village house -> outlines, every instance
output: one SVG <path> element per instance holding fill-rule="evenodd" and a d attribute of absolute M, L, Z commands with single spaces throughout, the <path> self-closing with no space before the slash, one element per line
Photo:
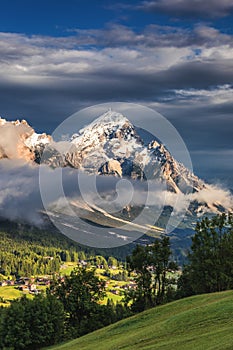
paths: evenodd
<path fill-rule="evenodd" d="M 13 286 L 15 284 L 14 280 L 4 280 L 0 282 L 0 286 L 4 287 L 5 286 Z"/>
<path fill-rule="evenodd" d="M 6 282 L 8 286 L 13 286 L 15 284 L 14 280 L 7 280 Z"/>
<path fill-rule="evenodd" d="M 20 291 L 27 292 L 29 291 L 28 285 L 20 285 L 18 288 Z"/>

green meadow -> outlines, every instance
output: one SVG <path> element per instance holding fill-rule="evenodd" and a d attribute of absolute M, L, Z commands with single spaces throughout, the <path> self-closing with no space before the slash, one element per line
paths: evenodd
<path fill-rule="evenodd" d="M 232 335 L 233 327 L 233 291 L 201 295 L 187 298 L 154 308 L 94 332 L 75 340 L 48 349 L 61 350 L 118 350 L 122 349 L 127 350 L 133 350 L 137 349 L 148 350 L 169 350 L 173 349 L 186 350 L 233 350 L 233 339 Z"/>

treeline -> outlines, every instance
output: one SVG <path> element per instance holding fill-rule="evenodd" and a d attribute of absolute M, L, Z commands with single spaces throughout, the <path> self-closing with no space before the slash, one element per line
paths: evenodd
<path fill-rule="evenodd" d="M 91 264 L 94 261 L 93 265 L 103 264 L 107 266 L 109 258 L 113 256 L 120 261 L 124 261 L 127 255 L 131 253 L 135 246 L 134 243 L 122 247 L 118 247 L 110 249 L 95 249 L 83 246 L 69 239 L 56 230 L 53 226 L 45 229 L 26 224 L 12 222 L 5 220 L 0 220 L 0 238 L 1 242 L 0 251 L 0 273 L 3 277 L 16 276 L 22 276 L 29 277 L 33 275 L 40 275 L 57 273 L 61 262 L 75 262 L 79 260 L 89 260 Z M 104 258 L 106 262 L 100 262 L 96 257 L 100 256 Z"/>
<path fill-rule="evenodd" d="M 67 262 L 75 262 L 86 261 L 87 267 L 94 266 L 99 266 L 105 269 L 107 274 L 110 266 L 118 266 L 119 264 L 118 260 L 111 256 L 107 258 L 99 255 L 93 256 L 81 251 L 76 250 L 75 247 L 71 247 L 66 250 L 58 247 L 43 245 L 43 246 L 39 243 L 29 240 L 30 241 L 18 237 L 15 239 L 5 233 L 0 232 L 1 247 L 0 250 L 0 274 L 0 278 L 14 277 L 18 277 L 22 276 L 27 277 L 42 275 L 51 275 L 59 273 L 61 264 Z M 123 280 L 123 277 L 119 275 L 119 280 Z M 109 277 L 111 277 L 111 273 L 109 271 Z"/>
<path fill-rule="evenodd" d="M 177 264 L 171 260 L 170 238 L 164 235 L 160 240 L 156 240 L 153 244 L 145 247 L 141 246 L 137 246 L 132 255 L 127 258 L 127 265 L 129 273 L 133 274 L 137 285 L 136 289 L 132 289 L 127 292 L 125 296 L 125 300 L 133 312 L 140 312 L 144 310 L 171 300 L 176 292 L 175 286 L 177 282 L 173 275 L 178 268 Z"/>
<path fill-rule="evenodd" d="M 188 263 L 184 266 L 182 274 L 178 282 L 178 297 L 184 297 L 197 294 L 217 292 L 233 289 L 233 218 L 231 213 L 227 215 L 223 213 L 212 218 L 205 218 L 196 224 L 196 232 L 192 239 L 191 249 L 188 255 Z"/>
<path fill-rule="evenodd" d="M 188 254 L 188 263 L 184 265 L 181 273 L 178 279 L 174 279 L 174 275 L 169 274 L 172 271 L 176 271 L 177 267 L 173 261 L 170 261 L 171 252 L 169 238 L 165 236 L 151 245 L 146 247 L 138 246 L 128 258 L 128 267 L 132 273 L 136 273 L 137 288 L 129 293 L 128 297 L 131 302 L 131 309 L 136 312 L 141 311 L 165 302 L 197 294 L 217 292 L 233 289 L 233 219 L 232 214 L 223 214 L 209 218 L 207 217 L 196 224 L 195 233 L 192 239 L 192 243 L 191 248 Z"/>
<path fill-rule="evenodd" d="M 40 295 L 31 300 L 25 297 L 13 301 L 9 307 L 4 308 L 0 308 L 0 349 L 13 349 L 17 350 L 22 349 L 39 349 L 44 346 L 55 344 L 63 339 L 64 329 L 64 310 L 62 304 L 57 300 L 55 296 L 42 296 Z"/>
<path fill-rule="evenodd" d="M 68 262 L 77 262 L 80 260 L 88 260 L 90 264 L 97 265 L 105 264 L 105 268 L 109 263 L 112 264 L 111 257 L 115 253 L 110 250 L 95 250 L 78 244 L 69 239 L 51 227 L 51 230 L 39 228 L 26 224 L 21 224 L 5 220 L 0 222 L 0 238 L 1 242 L 0 249 L 0 280 L 4 278 L 21 276 L 28 277 L 37 275 L 54 274 L 59 272 L 61 263 Z M 123 253 L 122 259 L 126 258 Z M 124 249 L 128 250 L 131 251 L 131 248 Z"/>
<path fill-rule="evenodd" d="M 0 250 L 0 273 L 3 277 L 16 276 L 14 277 L 23 276 L 28 277 L 32 276 L 59 273 L 61 262 L 68 262 L 70 261 L 77 262 L 79 258 L 83 259 L 87 258 L 84 252 L 79 252 L 71 248 L 66 250 L 49 245 L 48 246 L 39 244 L 30 240 L 20 239 L 14 239 L 8 234 L 0 232 L 1 247 Z"/>

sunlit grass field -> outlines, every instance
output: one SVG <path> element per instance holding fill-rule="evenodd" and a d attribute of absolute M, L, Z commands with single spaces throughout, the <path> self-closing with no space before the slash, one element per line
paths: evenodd
<path fill-rule="evenodd" d="M 140 349 L 147 350 L 169 350 L 173 349 L 186 350 L 233 350 L 233 291 L 227 291 L 227 292 L 208 294 L 186 298 L 152 309 L 99 330 L 77 339 L 48 349 L 61 350 L 121 350 L 119 349 L 130 350 Z"/>

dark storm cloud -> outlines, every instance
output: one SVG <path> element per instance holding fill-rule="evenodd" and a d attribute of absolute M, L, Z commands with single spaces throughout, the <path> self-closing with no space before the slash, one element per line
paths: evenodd
<path fill-rule="evenodd" d="M 188 89 L 192 88 L 201 89 L 208 89 L 214 86 L 230 83 L 233 79 L 233 66 L 232 61 L 227 61 L 220 66 L 218 62 L 214 62 L 206 63 L 198 61 L 181 63 L 162 71 L 148 72 L 141 70 L 137 71 L 132 68 L 126 66 L 126 68 L 116 66 L 114 70 L 107 67 L 96 68 L 89 72 L 75 76 L 69 80 L 64 72 L 64 76 L 54 77 L 50 79 L 45 78 L 44 82 L 37 83 L 32 81 L 25 83 L 24 81 L 20 82 L 1 81 L 0 85 L 1 105 L 1 115 L 10 118 L 14 118 L 19 117 L 28 119 L 32 124 L 41 131 L 44 128 L 50 131 L 53 126 L 79 109 L 87 105 L 110 101 L 123 100 L 139 102 L 149 102 L 153 100 L 159 102 L 177 98 L 177 93 L 173 90 L 178 89 Z M 179 96 L 182 101 L 192 101 L 195 96 Z M 221 108 L 216 105 L 212 108 L 221 112 Z"/>
<path fill-rule="evenodd" d="M 223 61 L 221 65 L 219 61 L 202 62 L 198 60 L 197 61 L 181 63 L 174 67 L 169 68 L 166 72 L 159 72 L 157 75 L 157 82 L 168 89 L 175 89 L 180 87 L 185 88 L 208 88 L 212 86 L 224 84 L 230 84 L 233 80 L 233 64 L 232 60 Z"/>
<path fill-rule="evenodd" d="M 180 132 L 182 137 L 185 141 L 190 151 L 205 150 L 211 151 L 220 150 L 222 151 L 226 149 L 232 148 L 232 135 L 233 125 L 232 110 L 230 113 L 218 112 L 211 108 L 200 106 L 197 102 L 196 106 L 190 106 L 186 101 L 186 104 L 182 106 L 172 104 L 169 109 L 167 103 L 164 109 L 161 105 L 159 109 L 169 119 Z M 220 106 L 224 109 L 224 106 Z"/>
<path fill-rule="evenodd" d="M 172 90 L 179 89 L 206 89 L 225 84 L 230 84 L 233 80 L 233 60 L 219 60 L 206 62 L 202 62 L 198 59 L 193 61 L 180 63 L 163 70 L 149 72 L 140 70 L 136 71 L 129 69 L 121 69 L 121 67 L 117 67 L 113 70 L 106 68 L 97 69 L 95 73 L 90 75 L 89 80 L 83 83 L 80 93 L 83 99 L 88 96 L 86 95 L 99 97 L 103 95 L 109 98 L 113 98 L 118 95 L 120 97 L 128 96 L 130 98 L 143 99 L 150 100 L 154 97 L 158 100 L 163 97 L 167 97 L 172 94 Z M 96 90 L 97 86 L 101 87 L 99 91 Z M 111 85 L 111 90 L 108 89 Z"/>
<path fill-rule="evenodd" d="M 153 107 L 165 116 L 176 127 L 187 146 L 190 153 L 193 164 L 194 173 L 205 180 L 215 183 L 219 181 L 233 189 L 232 166 L 233 145 L 232 140 L 233 120 L 232 116 L 233 106 L 233 102 L 215 103 L 207 98 L 202 97 L 194 102 L 191 97 L 190 100 L 181 101 L 178 99 L 174 99 L 163 104 L 157 104 Z"/>
<path fill-rule="evenodd" d="M 208 18 L 213 17 L 224 17 L 231 14 L 233 11 L 233 0 L 221 0 L 223 1 L 215 0 L 207 0 L 209 1 L 197 0 L 157 0 L 152 1 L 144 1 L 137 7 L 146 11 L 155 12 L 161 12 L 172 16 L 179 17 L 204 17 Z"/>
<path fill-rule="evenodd" d="M 34 167 L 28 166 L 16 161 L 1 160 L 0 165 L 1 176 L 0 183 L 0 216 L 13 220 L 17 219 L 26 220 L 41 225 L 42 221 L 37 212 L 43 208 L 38 184 L 38 170 Z"/>

